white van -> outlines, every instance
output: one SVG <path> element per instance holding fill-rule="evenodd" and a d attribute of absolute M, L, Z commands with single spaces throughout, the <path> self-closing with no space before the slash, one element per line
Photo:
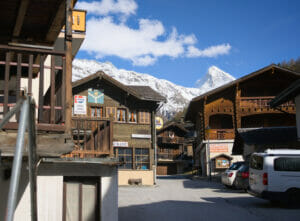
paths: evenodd
<path fill-rule="evenodd" d="M 248 192 L 252 195 L 273 201 L 283 201 L 300 202 L 300 150 L 281 149 L 271 150 L 269 149 L 262 153 L 253 153 L 250 158 L 249 181 L 249 188 Z"/>

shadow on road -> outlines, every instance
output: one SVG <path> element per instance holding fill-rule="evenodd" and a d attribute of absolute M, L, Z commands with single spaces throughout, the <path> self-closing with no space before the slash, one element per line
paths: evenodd
<path fill-rule="evenodd" d="M 273 205 L 266 201 L 261 201 L 251 200 L 250 197 L 228 198 L 221 198 L 217 197 L 215 198 L 201 198 L 205 201 L 201 202 L 177 201 L 168 200 L 149 204 L 135 205 L 119 208 L 119 221 L 127 221 L 131 220 L 140 221 L 167 221 L 171 220 L 174 221 L 181 220 L 185 221 L 194 220 L 212 220 L 210 221 L 220 220 L 241 221 L 265 220 L 264 213 L 268 211 L 268 220 L 285 220 L 287 214 L 293 220 L 299 218 L 297 210 L 287 210 L 283 208 L 271 206 Z"/>
<path fill-rule="evenodd" d="M 157 176 L 157 179 L 162 180 L 167 180 L 171 179 L 169 180 L 180 179 L 190 179 L 191 175 L 166 175 L 162 176 Z"/>

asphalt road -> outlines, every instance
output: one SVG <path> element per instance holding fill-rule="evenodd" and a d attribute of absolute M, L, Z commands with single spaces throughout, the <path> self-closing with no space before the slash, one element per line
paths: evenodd
<path fill-rule="evenodd" d="M 264 200 L 253 197 L 243 191 L 227 189 L 220 184 L 215 182 L 210 182 L 202 180 L 193 180 L 182 178 L 164 177 L 157 180 L 157 185 L 153 187 L 119 187 L 119 221 L 186 221 L 192 220 L 195 221 L 207 220 L 216 221 L 224 221 L 228 220 L 233 221 L 255 221 L 253 220 L 274 221 L 278 220 L 300 221 L 300 208 L 287 208 L 283 205 L 274 205 Z"/>

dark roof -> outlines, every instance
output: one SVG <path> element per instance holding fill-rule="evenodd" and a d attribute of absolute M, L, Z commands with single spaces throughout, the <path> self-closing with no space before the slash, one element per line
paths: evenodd
<path fill-rule="evenodd" d="M 244 144 L 250 145 L 254 145 L 258 147 L 273 148 L 288 148 L 286 147 L 293 148 L 300 148 L 300 143 L 297 137 L 297 127 L 270 127 L 268 128 L 243 128 L 239 129 L 234 142 L 233 151 L 232 149 L 233 154 L 242 154 L 243 150 Z"/>
<path fill-rule="evenodd" d="M 286 102 L 293 99 L 294 98 L 300 94 L 300 79 L 296 81 L 287 88 L 284 90 L 279 94 L 270 102 L 270 106 L 273 108 Z"/>
<path fill-rule="evenodd" d="M 99 79 L 99 80 L 104 79 L 123 90 L 141 100 L 145 100 L 159 102 L 166 102 L 165 98 L 148 86 L 131 86 L 125 85 L 111 77 L 106 74 L 102 71 L 98 71 L 98 72 L 76 81 L 72 83 L 72 87 L 74 88 L 88 82 L 92 80 Z"/>
<path fill-rule="evenodd" d="M 222 153 L 223 154 L 218 154 L 220 155 L 214 156 L 215 157 L 211 158 L 212 160 L 220 157 L 224 157 L 230 160 L 234 159 L 230 156 Z"/>
<path fill-rule="evenodd" d="M 277 70 L 286 72 L 290 74 L 295 75 L 300 77 L 300 73 L 284 68 L 278 66 L 274 64 L 272 64 L 263 68 L 244 76 L 240 78 L 230 82 L 222 86 L 212 90 L 200 95 L 200 96 L 193 98 L 190 102 L 187 111 L 185 115 L 185 120 L 191 119 L 188 117 L 193 113 L 190 113 L 192 104 L 198 101 L 203 99 L 208 96 L 222 91 L 229 88 L 234 86 L 240 83 L 259 75 L 271 70 Z"/>
<path fill-rule="evenodd" d="M 157 133 L 159 133 L 171 127 L 175 127 L 179 129 L 185 133 L 188 133 L 188 131 L 184 126 L 179 124 L 175 122 L 169 122 L 165 124 L 162 129 L 158 130 Z"/>
<path fill-rule="evenodd" d="M 132 85 L 128 86 L 127 87 L 131 88 L 137 92 L 143 99 L 144 100 L 154 100 L 159 101 L 166 102 L 166 101 L 165 97 L 162 96 L 157 92 L 150 87 L 148 86 L 130 86 Z"/>

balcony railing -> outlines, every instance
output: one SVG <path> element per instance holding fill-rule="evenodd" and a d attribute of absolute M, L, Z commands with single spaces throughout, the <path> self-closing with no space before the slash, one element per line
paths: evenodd
<path fill-rule="evenodd" d="M 157 137 L 159 143 L 170 144 L 182 144 L 184 142 L 184 138 L 180 137 Z"/>
<path fill-rule="evenodd" d="M 233 139 L 235 138 L 235 134 L 233 129 L 211 129 L 210 128 L 209 133 L 206 134 L 206 140 L 208 137 L 209 134 L 209 139 L 214 140 L 220 140 Z"/>
<path fill-rule="evenodd" d="M 27 93 L 31 94 L 36 101 L 38 130 L 64 130 L 65 114 L 65 82 L 64 78 L 65 74 L 65 53 L 51 50 L 45 50 L 32 48 L 16 47 L 4 45 L 0 45 L 0 71 L 2 78 L 0 78 L 0 118 L 9 111 L 11 107 L 15 105 L 16 101 L 23 95 Z M 17 114 L 17 117 L 7 124 L 6 128 L 13 129 L 17 129 L 17 124 L 19 120 Z"/>
<path fill-rule="evenodd" d="M 270 108 L 270 106 L 269 104 L 272 99 L 274 99 L 274 96 L 269 96 L 267 97 L 244 97 L 240 98 L 240 107 L 243 108 Z M 287 102 L 279 106 L 280 107 L 284 108 L 287 107 L 295 107 L 295 106 L 294 102 L 290 101 L 291 102 Z"/>
<path fill-rule="evenodd" d="M 180 154 L 178 153 L 174 154 L 176 153 L 159 152 L 158 155 L 158 159 L 162 159 L 167 160 L 165 159 L 170 160 L 174 160 L 178 158 Z"/>
<path fill-rule="evenodd" d="M 104 120 L 99 118 L 81 117 L 72 117 L 72 132 L 73 140 L 75 144 L 75 149 L 69 154 L 64 157 L 71 157 L 90 158 L 94 157 L 109 156 L 107 155 L 113 156 L 112 141 L 112 121 L 108 120 Z"/>

